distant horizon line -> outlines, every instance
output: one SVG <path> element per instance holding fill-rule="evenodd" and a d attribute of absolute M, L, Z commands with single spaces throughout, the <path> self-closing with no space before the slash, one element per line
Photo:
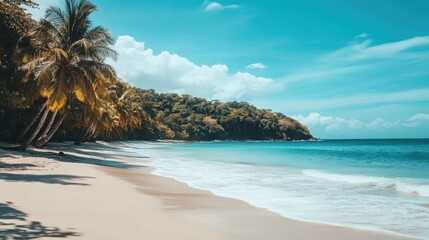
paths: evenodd
<path fill-rule="evenodd" d="M 325 140 L 429 140 L 429 137 L 418 137 L 412 138 L 406 137 L 402 138 L 400 137 L 396 137 L 394 138 L 318 138 L 316 139 Z"/>

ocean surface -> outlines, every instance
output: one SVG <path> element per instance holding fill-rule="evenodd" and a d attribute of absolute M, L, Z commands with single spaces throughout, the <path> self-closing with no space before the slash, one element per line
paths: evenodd
<path fill-rule="evenodd" d="M 171 177 L 188 184 L 193 187 L 208 190 L 217 195 L 241 199 L 255 206 L 265 208 L 289 218 L 369 229 L 384 230 L 407 235 L 418 236 L 429 239 L 429 139 L 399 140 L 329 140 L 314 142 L 218 142 L 196 143 L 170 143 L 126 142 L 126 150 L 148 157 L 149 165 L 156 167 L 154 174 Z"/>

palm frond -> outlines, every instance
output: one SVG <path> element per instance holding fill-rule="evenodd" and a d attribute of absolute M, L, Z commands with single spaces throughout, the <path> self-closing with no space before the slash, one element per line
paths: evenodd
<path fill-rule="evenodd" d="M 67 44 L 65 39 L 61 30 L 51 22 L 45 19 L 41 19 L 39 25 L 35 30 L 35 34 L 39 35 L 38 39 L 39 43 L 39 45 L 46 48 L 53 47 L 64 48 Z"/>
<path fill-rule="evenodd" d="M 97 44 L 99 43 L 105 45 L 113 45 L 114 43 L 112 36 L 110 35 L 106 29 L 100 26 L 96 26 L 88 31 L 85 35 L 84 38 L 88 39 L 88 40 Z"/>
<path fill-rule="evenodd" d="M 66 93 L 67 93 L 69 87 L 66 80 L 69 75 L 70 75 L 65 67 L 63 67 L 56 71 L 56 76 L 54 77 L 58 80 L 56 82 L 55 80 L 50 88 L 50 96 L 47 97 L 50 99 L 49 105 L 49 109 L 54 112 L 54 111 L 58 111 L 63 108 L 67 101 L 67 97 Z"/>
<path fill-rule="evenodd" d="M 50 22 L 54 25 L 57 26 L 61 26 L 68 22 L 68 20 L 65 14 L 61 9 L 61 8 L 53 6 L 50 6 L 46 11 L 45 15 L 45 19 Z"/>

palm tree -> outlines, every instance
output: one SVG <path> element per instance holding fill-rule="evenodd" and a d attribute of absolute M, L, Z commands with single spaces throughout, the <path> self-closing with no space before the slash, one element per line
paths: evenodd
<path fill-rule="evenodd" d="M 100 101 L 97 102 L 97 111 L 85 112 L 85 124 L 86 128 L 82 133 L 82 135 L 77 138 L 75 144 L 79 145 L 86 139 L 98 136 L 102 137 L 107 140 L 115 138 L 119 138 L 124 135 L 124 133 L 130 132 L 141 126 L 141 120 L 142 112 L 141 101 L 135 89 L 118 79 L 117 79 L 114 84 L 108 87 L 109 96 Z"/>
<path fill-rule="evenodd" d="M 106 87 L 110 85 L 116 77 L 114 70 L 104 62 L 108 56 L 116 60 L 117 53 L 112 49 L 113 39 L 106 29 L 100 26 L 92 27 L 89 15 L 98 9 L 88 0 L 65 0 L 66 10 L 51 6 L 46 12 L 45 18 L 41 19 L 37 27 L 33 30 L 20 42 L 18 50 L 22 55 L 26 62 L 21 68 L 26 72 L 23 81 L 37 81 L 40 95 L 47 99 L 48 109 L 52 113 L 51 120 L 41 136 L 33 143 L 42 128 L 46 119 L 45 115 L 39 120 L 39 124 L 29 138 L 21 144 L 20 149 L 26 149 L 30 143 L 38 147 L 42 146 L 47 143 L 57 130 L 66 116 L 68 110 L 64 107 L 67 103 L 69 98 L 73 95 L 80 101 L 88 104 L 90 110 L 94 111 L 98 101 L 106 97 L 107 93 Z"/>
<path fill-rule="evenodd" d="M 141 100 L 137 93 L 135 89 L 131 87 L 127 84 L 119 81 L 116 85 L 114 85 L 109 88 L 112 101 L 115 103 L 116 107 L 119 117 L 119 127 L 122 132 L 129 132 L 141 126 L 141 117 L 142 113 Z"/>
<path fill-rule="evenodd" d="M 44 111 L 46 108 L 48 104 L 47 100 L 40 108 L 37 114 L 25 128 L 18 137 L 18 141 L 22 141 L 30 129 L 36 122 L 39 117 Z"/>
<path fill-rule="evenodd" d="M 111 140 L 111 134 L 116 132 L 119 125 L 119 118 L 118 113 L 116 107 L 113 103 L 105 101 L 100 101 L 98 105 L 98 111 L 93 112 L 96 116 L 92 118 L 97 120 L 92 122 L 92 134 L 87 137 L 92 137 L 99 136 L 106 140 Z"/>
<path fill-rule="evenodd" d="M 76 140 L 75 144 L 78 145 L 82 143 L 85 139 L 89 139 L 93 138 L 97 136 L 101 136 L 104 138 L 110 135 L 119 125 L 119 120 L 118 113 L 116 107 L 109 97 L 105 99 L 97 99 L 95 109 L 93 111 L 87 108 L 85 114 L 84 121 L 86 129 L 80 137 Z"/>

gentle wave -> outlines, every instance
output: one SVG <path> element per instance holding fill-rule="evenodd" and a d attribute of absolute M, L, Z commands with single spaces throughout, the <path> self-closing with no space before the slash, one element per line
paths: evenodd
<path fill-rule="evenodd" d="M 383 154 L 368 161 L 357 159 L 352 155 L 347 158 L 325 158 L 319 154 L 309 154 L 304 151 L 293 151 L 292 155 L 289 150 L 296 147 L 296 143 L 261 143 L 181 144 L 150 143 L 130 145 L 128 149 L 150 158 L 143 164 L 155 167 L 153 174 L 170 177 L 188 184 L 192 187 L 208 190 L 217 195 L 239 199 L 258 207 L 264 208 L 290 218 L 316 222 L 333 224 L 367 229 L 392 231 L 398 233 L 429 238 L 429 178 L 426 173 L 429 166 L 426 161 L 410 162 L 408 158 L 401 162 L 393 162 Z M 337 149 L 339 145 L 327 142 L 326 148 Z M 318 146 L 307 144 L 302 146 L 311 150 Z M 391 149 L 404 152 L 404 148 L 395 146 Z M 361 152 L 368 151 L 365 147 Z M 414 147 L 410 151 L 417 151 Z"/>
<path fill-rule="evenodd" d="M 335 182 L 339 182 L 351 184 L 363 185 L 371 187 L 375 187 L 387 191 L 395 191 L 408 194 L 425 197 L 429 197 L 429 185 L 420 185 L 407 182 L 407 179 L 390 178 L 370 176 L 358 175 L 353 175 L 337 174 L 329 173 L 321 171 L 313 170 L 303 170 L 302 173 L 310 177 L 322 179 Z"/>

